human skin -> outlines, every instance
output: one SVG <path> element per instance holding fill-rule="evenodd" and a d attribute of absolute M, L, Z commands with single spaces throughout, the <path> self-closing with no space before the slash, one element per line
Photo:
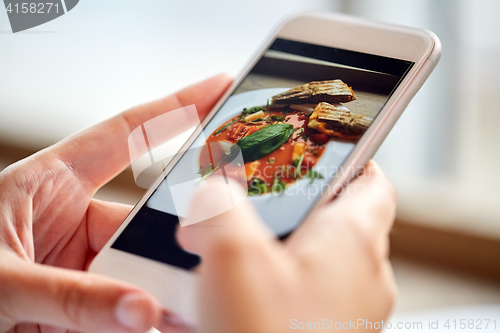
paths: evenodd
<path fill-rule="evenodd" d="M 230 77 L 220 75 L 180 91 L 172 96 L 131 109 L 104 122 L 78 133 L 7 168 L 0 175 L 0 332 L 54 333 L 67 332 L 143 332 L 160 323 L 162 310 L 153 296 L 131 285 L 89 273 L 83 272 L 130 211 L 132 207 L 91 198 L 97 190 L 130 164 L 127 139 L 133 129 L 150 119 L 179 107 L 195 104 L 201 118 L 209 111 L 231 83 Z M 396 202 L 393 188 L 378 167 L 371 162 L 362 176 L 352 182 L 347 189 L 360 184 L 364 191 L 347 191 L 334 201 L 321 208 L 285 242 L 278 242 L 257 216 L 248 202 L 243 202 L 231 210 L 197 225 L 217 223 L 228 227 L 222 228 L 179 228 L 179 239 L 185 247 L 202 255 L 204 261 L 199 268 L 200 280 L 200 322 L 197 330 L 204 332 L 278 332 L 291 330 L 289 320 L 310 321 L 327 318 L 334 320 L 361 318 L 381 321 L 388 315 L 394 296 L 394 284 L 388 258 L 388 234 L 393 221 Z M 214 196 L 221 188 L 211 186 L 201 190 L 194 199 L 192 214 L 212 209 Z M 186 128 L 180 119 L 164 132 L 174 136 Z"/>
<path fill-rule="evenodd" d="M 185 249 L 201 254 L 203 261 L 199 269 L 200 281 L 199 302 L 200 306 L 200 331 L 213 333 L 238 332 L 288 332 L 306 328 L 307 323 L 318 322 L 330 329 L 335 329 L 336 322 L 344 325 L 343 330 L 366 331 L 380 331 L 363 325 L 355 329 L 344 324 L 362 320 L 371 322 L 376 327 L 386 320 L 392 307 L 396 290 L 391 266 L 388 258 L 389 250 L 388 236 L 394 219 L 397 198 L 394 189 L 381 170 L 374 162 L 370 162 L 360 176 L 349 184 L 338 198 L 318 209 L 284 242 L 277 240 L 255 212 L 251 204 L 244 201 L 229 211 L 189 227 L 190 220 L 200 221 L 200 212 L 218 211 L 219 200 L 227 191 L 225 186 L 215 185 L 201 189 L 193 200 L 193 207 L 178 233 L 178 238 Z M 325 327 L 316 326 L 318 331 L 324 331 Z"/>
<path fill-rule="evenodd" d="M 82 131 L 7 168 L 0 173 L 0 332 L 45 332 L 55 333 L 71 331 L 93 332 L 143 332 L 159 322 L 161 309 L 154 297 L 131 285 L 83 272 L 97 253 L 101 249 L 130 211 L 130 206 L 98 200 L 92 197 L 98 189 L 126 168 L 131 163 L 128 151 L 128 137 L 131 131 L 146 121 L 166 112 L 188 105 L 195 104 L 201 118 L 209 111 L 231 83 L 231 77 L 219 75 L 160 100 L 136 107 L 99 124 Z M 184 129 L 182 119 L 164 132 L 174 136 Z"/>

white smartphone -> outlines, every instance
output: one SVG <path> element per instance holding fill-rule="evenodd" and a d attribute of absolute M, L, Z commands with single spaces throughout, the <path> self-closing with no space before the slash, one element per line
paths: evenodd
<path fill-rule="evenodd" d="M 132 283 L 152 293 L 168 311 L 178 314 L 188 322 L 196 323 L 196 268 L 202 260 L 198 255 L 184 251 L 177 243 L 175 234 L 181 217 L 186 213 L 187 197 L 177 197 L 179 184 L 184 183 L 183 193 L 189 193 L 215 173 L 227 178 L 238 173 L 237 181 L 247 188 L 248 196 L 263 220 L 278 237 L 285 237 L 307 219 L 312 210 L 328 201 L 363 168 L 379 147 L 407 105 L 428 77 L 440 58 L 441 44 L 437 37 L 429 31 L 386 24 L 338 14 L 309 13 L 292 17 L 278 27 L 193 134 L 128 216 L 115 234 L 90 265 L 90 271 Z M 228 163 L 220 163 L 230 155 L 236 171 L 230 168 Z M 233 158 L 233 147 L 238 147 L 238 158 Z"/>

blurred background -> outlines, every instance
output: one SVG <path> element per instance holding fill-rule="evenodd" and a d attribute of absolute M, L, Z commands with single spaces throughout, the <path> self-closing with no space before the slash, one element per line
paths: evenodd
<path fill-rule="evenodd" d="M 221 72 L 236 75 L 250 58 L 270 31 L 284 16 L 305 9 L 341 12 L 381 21 L 429 29 L 439 36 L 443 45 L 443 55 L 437 68 L 409 106 L 375 157 L 396 186 L 400 199 L 397 220 L 391 236 L 392 258 L 400 293 L 394 317 L 439 316 L 451 312 L 464 318 L 491 312 L 500 315 L 500 175 L 496 168 L 500 166 L 500 110 L 494 99 L 500 88 L 500 0 L 359 0 L 151 1 L 120 0 L 112 1 L 83 0 L 72 11 L 56 20 L 23 32 L 12 34 L 5 10 L 0 10 L 0 169 L 71 134 L 135 105 L 161 97 L 187 85 Z M 98 193 L 98 197 L 134 204 L 143 191 L 134 184 L 131 172 L 127 170 Z"/>

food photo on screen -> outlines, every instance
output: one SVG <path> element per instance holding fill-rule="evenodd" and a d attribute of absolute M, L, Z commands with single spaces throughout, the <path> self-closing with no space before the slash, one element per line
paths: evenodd
<path fill-rule="evenodd" d="M 201 133 L 172 169 L 164 181 L 148 200 L 145 206 L 173 215 L 183 217 L 189 208 L 189 197 L 206 181 L 217 176 L 234 180 L 246 189 L 248 196 L 265 222 L 279 235 L 287 235 L 295 228 L 320 196 L 330 189 L 329 184 L 338 173 L 359 139 L 371 124 L 412 63 L 395 59 L 282 39 L 276 39 L 209 122 Z"/>

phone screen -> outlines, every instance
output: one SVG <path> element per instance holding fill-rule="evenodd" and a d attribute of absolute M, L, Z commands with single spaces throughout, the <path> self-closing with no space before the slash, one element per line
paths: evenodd
<path fill-rule="evenodd" d="M 112 248 L 188 270 L 197 266 L 202 261 L 198 255 L 184 251 L 177 243 L 175 235 L 181 217 L 185 215 L 189 202 L 185 194 L 194 191 L 199 184 L 211 177 L 219 176 L 236 180 L 247 189 L 248 196 L 262 219 L 278 237 L 284 237 L 294 230 L 325 191 L 331 191 L 329 184 L 338 173 L 360 139 L 414 63 L 409 61 L 277 38 L 210 121 L 203 131 L 137 213 L 113 244 Z"/>

